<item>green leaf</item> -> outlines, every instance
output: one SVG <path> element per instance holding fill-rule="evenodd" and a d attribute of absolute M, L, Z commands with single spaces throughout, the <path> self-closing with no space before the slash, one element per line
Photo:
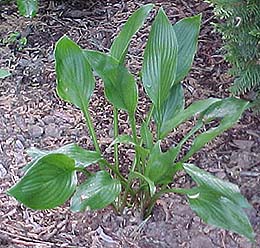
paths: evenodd
<path fill-rule="evenodd" d="M 238 186 L 229 182 L 226 182 L 201 169 L 196 166 L 192 164 L 183 163 L 183 167 L 185 170 L 199 186 L 208 188 L 208 189 L 228 198 L 240 207 L 243 208 L 251 208 L 251 207 L 248 202 L 240 193 Z"/>
<path fill-rule="evenodd" d="M 254 240 L 254 235 L 252 227 L 246 215 L 243 210 L 243 208 L 251 207 L 248 203 L 246 199 L 241 195 L 237 186 L 228 182 L 221 180 L 191 164 L 184 164 L 183 167 L 186 171 L 198 185 L 196 189 L 196 193 L 188 195 L 188 199 L 191 207 L 196 214 L 203 219 L 206 223 L 210 224 L 229 230 L 233 231 L 245 236 L 252 241 Z"/>
<path fill-rule="evenodd" d="M 75 144 L 69 144 L 54 150 L 50 151 L 46 151 L 40 150 L 34 147 L 31 148 L 27 150 L 28 155 L 32 157 L 33 159 L 33 163 L 30 163 L 22 169 L 26 172 L 30 167 L 34 165 L 35 161 L 44 156 L 48 154 L 54 154 L 52 153 L 58 154 L 62 154 L 66 155 L 72 159 L 76 161 L 76 167 L 84 167 L 84 168 L 92 164 L 99 162 L 102 158 L 99 152 L 86 150 Z"/>
<path fill-rule="evenodd" d="M 167 136 L 167 134 L 177 127 L 182 123 L 196 114 L 203 112 L 206 109 L 211 105 L 216 102 L 220 101 L 222 99 L 211 98 L 207 98 L 209 99 L 201 100 L 197 101 L 193 103 L 187 108 L 184 110 L 179 112 L 176 116 L 171 119 L 164 122 L 160 130 L 161 130 L 160 140 Z"/>
<path fill-rule="evenodd" d="M 155 188 L 154 182 L 153 182 L 147 177 L 138 172 L 133 171 L 135 172 L 130 172 L 130 176 L 131 178 L 135 177 L 143 180 L 146 181 L 149 187 L 150 195 L 152 196 L 154 195 L 156 191 L 156 186 Z"/>
<path fill-rule="evenodd" d="M 156 184 L 166 184 L 172 181 L 172 175 L 171 171 L 173 170 L 173 164 L 176 157 L 172 153 L 173 150 L 163 153 L 160 146 L 160 141 L 158 141 L 154 146 L 152 150 L 148 161 L 145 170 L 145 176 L 149 178 L 151 180 Z"/>
<path fill-rule="evenodd" d="M 149 149 L 151 149 L 153 145 L 153 136 L 146 122 L 143 122 L 141 126 L 140 132 L 141 136 L 143 142 L 145 147 Z"/>
<path fill-rule="evenodd" d="M 183 161 L 185 161 L 198 151 L 208 142 L 234 125 L 239 119 L 241 115 L 248 106 L 249 102 L 236 98 L 231 97 L 218 101 L 211 105 L 202 113 L 200 118 L 205 124 L 215 119 L 221 119 L 219 125 L 216 127 L 212 128 L 205 132 L 197 136 L 193 142 L 193 144 L 188 153 L 184 157 Z"/>
<path fill-rule="evenodd" d="M 19 11 L 20 14 L 26 17 L 27 17 L 31 18 L 35 16 L 38 10 L 38 0 L 17 0 L 17 4 Z"/>
<path fill-rule="evenodd" d="M 100 52 L 94 51 L 85 50 L 85 55 L 92 67 L 96 72 L 100 76 L 104 82 L 105 88 L 105 94 L 108 99 L 116 108 L 126 110 L 129 114 L 133 114 L 135 111 L 137 103 L 137 87 L 134 78 L 123 65 L 119 64 L 119 62 L 111 56 Z"/>
<path fill-rule="evenodd" d="M 10 189 L 8 190 L 8 194 L 14 197 L 19 201 L 28 207 L 33 209 L 37 209 L 41 210 L 54 208 L 64 203 L 73 193 L 76 187 L 77 181 L 74 161 L 68 157 L 62 154 L 50 154 L 43 157 L 36 162 L 33 167 L 31 167 L 20 181 Z"/>
<path fill-rule="evenodd" d="M 145 90 L 148 95 L 157 109 L 161 109 L 162 105 L 167 98 L 169 94 L 171 88 L 175 80 L 177 64 L 177 56 L 178 50 L 176 37 L 174 31 L 170 22 L 162 9 L 160 9 L 151 28 L 147 44 L 145 50 L 144 55 L 144 59 L 142 71 L 142 79 Z"/>
<path fill-rule="evenodd" d="M 11 73 L 9 71 L 4 69 L 0 69 L 0 79 L 3 79 L 11 75 Z"/>
<path fill-rule="evenodd" d="M 86 109 L 95 86 L 95 82 L 93 76 L 90 65 L 85 57 L 82 49 L 76 44 L 71 40 L 68 37 L 64 36 L 57 43 L 55 49 L 55 66 L 57 78 L 57 91 L 59 96 L 64 100 L 74 104 L 82 110 Z"/>
<path fill-rule="evenodd" d="M 101 209 L 107 206 L 113 202 L 117 198 L 121 191 L 121 185 L 119 180 L 113 179 L 110 176 L 108 172 L 104 171 L 100 171 L 95 174 L 87 179 L 83 184 L 79 185 L 74 195 L 71 200 L 71 210 L 76 212 L 80 211 L 84 211 L 85 209 L 89 209 L 94 210 Z"/>
<path fill-rule="evenodd" d="M 183 111 L 184 107 L 184 94 L 182 85 L 180 83 L 176 83 L 178 84 L 173 85 L 170 91 L 170 94 L 167 99 L 164 103 L 160 111 L 160 116 L 156 111 L 154 116 L 155 118 L 156 123 L 160 123 L 160 137 L 161 135 L 161 134 L 164 130 L 167 123 L 176 117 L 177 114 Z M 161 117 L 161 121 L 157 119 Z"/>
<path fill-rule="evenodd" d="M 175 32 L 178 44 L 177 67 L 175 82 L 176 83 L 181 82 L 185 77 L 188 73 L 192 65 L 196 51 L 197 51 L 198 38 L 200 29 L 201 19 L 201 15 L 202 14 L 198 15 L 181 19 L 180 21 L 173 25 L 173 28 Z"/>
<path fill-rule="evenodd" d="M 114 41 L 112 45 L 110 50 L 110 54 L 121 63 L 123 63 L 125 59 L 125 58 L 131 39 L 136 32 L 142 27 L 147 16 L 153 7 L 155 5 L 151 4 L 146 4 L 133 13 L 132 15 L 127 21 L 124 25 L 121 31 Z"/>

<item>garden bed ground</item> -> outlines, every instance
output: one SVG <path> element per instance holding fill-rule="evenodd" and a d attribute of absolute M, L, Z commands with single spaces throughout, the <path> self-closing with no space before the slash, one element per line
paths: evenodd
<path fill-rule="evenodd" d="M 129 247 L 152 248 L 159 247 L 176 248 L 180 247 L 199 248 L 248 248 L 253 246 L 247 241 L 238 235 L 206 225 L 192 213 L 185 198 L 175 195 L 165 195 L 157 203 L 152 217 L 145 221 L 141 220 L 136 211 L 126 210 L 122 216 L 115 215 L 110 208 L 97 212 L 71 213 L 67 205 L 48 211 L 34 211 L 27 209 L 4 192 L 22 176 L 21 168 L 30 160 L 24 151 L 32 146 L 44 149 L 56 148 L 62 145 L 74 142 L 88 148 L 92 147 L 81 113 L 70 105 L 59 100 L 55 92 L 55 80 L 53 50 L 55 42 L 65 33 L 83 47 L 107 51 L 113 39 L 129 15 L 146 1 L 40 1 L 40 11 L 36 18 L 29 20 L 19 16 L 13 4 L 0 5 L 0 40 L 15 32 L 20 32 L 22 36 L 27 38 L 28 42 L 25 48 L 19 50 L 19 40 L 12 44 L 0 44 L 0 68 L 10 68 L 12 76 L 0 82 L 0 247 Z M 199 166 L 222 178 L 238 184 L 242 191 L 254 208 L 247 211 L 257 236 L 257 242 L 260 246 L 260 187 L 259 183 L 260 139 L 260 120 L 248 110 L 237 125 L 208 145 L 191 159 Z M 221 44 L 220 37 L 214 33 L 210 23 L 214 20 L 211 7 L 198 0 L 187 1 L 177 0 L 175 1 L 157 1 L 156 7 L 163 6 L 170 19 L 173 23 L 183 17 L 203 13 L 203 19 L 198 52 L 192 71 L 184 81 L 187 104 L 195 100 L 210 97 L 223 97 L 228 95 L 228 88 L 232 80 L 226 73 L 228 68 L 224 62 L 220 50 Z M 94 121 L 104 151 L 111 141 L 109 134 L 112 125 L 111 106 L 105 102 L 102 92 L 102 85 L 99 84 L 92 99 L 91 107 Z M 147 32 L 146 26 L 135 37 L 130 49 L 129 61 L 131 72 L 140 70 L 142 53 Z M 128 132 L 128 125 L 122 112 L 120 120 L 120 131 Z M 183 186 L 189 186 L 190 178 L 180 175 L 176 183 Z M 140 95 L 142 103 L 137 114 L 142 114 L 148 101 Z M 171 138 L 164 142 L 166 146 L 179 136 L 173 133 Z M 191 120 L 178 134 L 182 135 L 192 124 Z M 126 165 L 132 156 L 120 154 Z M 150 17 L 147 24 L 151 23 Z"/>

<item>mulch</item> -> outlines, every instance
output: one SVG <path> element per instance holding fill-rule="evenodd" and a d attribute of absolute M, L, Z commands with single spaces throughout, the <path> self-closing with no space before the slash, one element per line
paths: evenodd
<path fill-rule="evenodd" d="M 240 236 L 205 224 L 193 214 L 184 198 L 171 194 L 166 195 L 157 202 L 153 216 L 143 222 L 136 210 L 126 209 L 122 216 L 118 216 L 109 208 L 95 212 L 71 213 L 67 204 L 53 210 L 43 211 L 34 211 L 27 209 L 5 193 L 22 175 L 21 169 L 30 159 L 26 154 L 26 149 L 33 146 L 43 149 L 53 149 L 69 143 L 76 143 L 88 149 L 93 148 L 81 113 L 69 104 L 60 100 L 55 93 L 55 77 L 53 51 L 56 41 L 65 34 L 85 48 L 94 49 L 107 52 L 114 38 L 131 13 L 147 1 L 41 1 L 38 16 L 30 20 L 19 16 L 15 4 L 2 4 L 0 11 L 0 41 L 15 31 L 21 33 L 16 42 L 6 44 L 0 43 L 0 67 L 9 68 L 12 73 L 11 77 L 0 81 L 0 240 L 0 247 L 165 247 L 169 248 L 186 247 L 198 248 L 199 247 L 248 248 L 252 246 L 248 241 Z M 248 110 L 238 124 L 209 144 L 190 160 L 197 165 L 216 175 L 239 185 L 242 191 L 254 208 L 247 212 L 257 235 L 257 241 L 260 245 L 260 178 L 259 174 L 260 148 L 260 119 Z M 214 32 L 211 22 L 215 22 L 211 6 L 198 0 L 187 1 L 177 0 L 175 1 L 156 1 L 156 8 L 163 7 L 172 23 L 186 16 L 203 13 L 203 18 L 198 50 L 192 70 L 184 81 L 186 104 L 212 96 L 222 98 L 229 95 L 228 89 L 233 79 L 226 73 L 229 67 L 224 61 L 220 36 Z M 90 106 L 93 119 L 102 148 L 109 160 L 112 154 L 106 149 L 112 141 L 111 133 L 112 125 L 112 109 L 104 97 L 102 84 L 98 81 Z M 148 18 L 146 24 L 135 37 L 131 44 L 127 64 L 131 72 L 136 74 L 141 68 L 143 49 L 153 17 L 152 13 Z M 166 148 L 182 137 L 191 127 L 194 121 L 190 120 L 177 131 L 172 133 L 164 143 Z M 141 85 L 139 83 L 140 99 L 137 115 L 138 120 L 142 119 L 148 108 L 149 101 L 144 95 Z M 120 157 L 126 166 L 131 162 L 132 151 L 122 146 Z M 125 113 L 120 112 L 120 132 L 130 133 Z M 190 187 L 190 179 L 181 174 L 176 181 L 176 186 Z M 26 46 L 22 47 L 18 40 L 20 36 L 28 38 Z"/>

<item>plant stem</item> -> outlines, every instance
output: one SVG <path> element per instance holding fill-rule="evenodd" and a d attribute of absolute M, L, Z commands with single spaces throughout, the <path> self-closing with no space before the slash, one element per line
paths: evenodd
<path fill-rule="evenodd" d="M 136 123 L 134 114 L 129 114 L 129 118 L 130 126 L 132 130 L 133 140 L 135 144 L 138 144 L 137 132 L 136 127 Z"/>
<path fill-rule="evenodd" d="M 118 110 L 115 106 L 113 110 L 114 122 L 114 139 L 117 138 L 119 133 L 118 128 Z M 119 164 L 118 149 L 118 145 L 116 142 L 114 145 L 114 152 L 115 166 L 117 170 L 118 172 L 119 170 Z"/>
<path fill-rule="evenodd" d="M 196 193 L 196 189 L 192 189 L 178 188 L 171 188 L 169 189 L 164 189 L 158 192 L 152 197 L 150 201 L 147 205 L 146 207 L 147 209 L 146 213 L 144 214 L 144 218 L 146 218 L 150 215 L 155 204 L 158 199 L 162 194 L 169 193 L 174 193 L 185 194 L 183 195 L 189 194 Z"/>
<path fill-rule="evenodd" d="M 87 176 L 88 176 L 88 177 L 92 175 L 91 172 L 88 171 L 81 167 L 76 167 L 75 170 L 81 172 Z"/>
<path fill-rule="evenodd" d="M 115 174 L 119 179 L 122 184 L 127 188 L 128 184 L 128 182 L 122 175 L 119 171 L 117 171 L 115 167 L 106 160 L 104 159 L 103 158 L 100 162 L 106 166 L 114 172 Z M 135 195 L 135 193 L 131 188 L 130 191 L 131 195 Z"/>
<path fill-rule="evenodd" d="M 135 147 L 135 158 L 132 164 L 129 175 L 127 181 L 127 186 L 124 193 L 122 202 L 121 207 L 121 212 L 122 212 L 125 206 L 127 201 L 128 193 L 131 189 L 131 183 L 132 179 L 131 172 L 134 172 L 135 170 L 136 165 L 139 167 L 140 167 L 140 158 L 138 152 L 138 151 Z M 133 139 L 134 143 L 138 145 L 138 140 L 137 136 L 136 123 L 134 113 L 132 114 L 129 113 L 129 120 L 132 131 Z M 139 170 L 140 168 L 138 168 L 138 172 Z"/>
<path fill-rule="evenodd" d="M 150 109 L 147 117 L 145 121 L 147 124 L 148 125 L 150 124 L 148 123 L 152 120 L 151 119 L 153 112 L 154 108 L 154 104 L 153 103 Z"/>
<path fill-rule="evenodd" d="M 85 105 L 83 109 L 83 111 L 82 109 L 84 116 L 84 117 L 86 121 L 90 134 L 92 138 L 92 140 L 94 144 L 95 150 L 100 153 L 101 153 L 101 151 L 98 143 L 96 134 L 94 128 L 91 118 L 88 108 Z"/>

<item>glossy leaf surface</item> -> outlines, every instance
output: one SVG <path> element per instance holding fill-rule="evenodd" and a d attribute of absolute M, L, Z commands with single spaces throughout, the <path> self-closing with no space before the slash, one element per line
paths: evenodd
<path fill-rule="evenodd" d="M 175 82 L 177 83 L 183 80 L 187 75 L 192 65 L 197 48 L 199 32 L 200 28 L 201 19 L 201 15 L 196 15 L 198 16 L 194 16 L 181 19 L 180 21 L 173 25 L 173 28 L 175 32 L 178 44 L 178 54 L 176 75 Z"/>
<path fill-rule="evenodd" d="M 208 123 L 212 120 L 220 119 L 220 122 L 218 126 L 210 129 L 203 133 L 198 135 L 195 139 L 192 146 L 187 154 L 184 159 L 184 162 L 196 152 L 200 150 L 205 144 L 213 139 L 234 125 L 239 119 L 241 115 L 248 106 L 248 102 L 240 99 L 230 97 L 232 98 L 227 98 L 217 102 L 213 104 L 207 109 L 202 114 L 200 118 L 204 123 Z"/>
<path fill-rule="evenodd" d="M 127 21 L 124 25 L 121 31 L 112 44 L 110 54 L 121 63 L 123 63 L 127 52 L 128 47 L 133 36 L 142 26 L 149 13 L 150 12 L 154 5 L 152 4 L 146 4 L 133 13 L 132 15 Z"/>
<path fill-rule="evenodd" d="M 31 168 L 27 172 L 21 180 L 8 191 L 8 195 L 9 194 L 28 207 L 33 209 L 37 209 L 41 210 L 54 208 L 64 203 L 72 195 L 75 190 L 77 182 L 74 159 L 73 160 L 66 156 L 61 154 L 50 154 L 45 156 L 38 160 L 36 164 Z"/>
<path fill-rule="evenodd" d="M 229 182 L 224 181 L 203 170 L 192 164 L 183 164 L 183 167 L 185 170 L 199 186 L 207 188 L 210 190 L 215 192 L 228 198 L 234 202 L 234 203 L 243 208 L 249 208 L 251 207 L 248 202 L 240 193 L 238 186 Z"/>
<path fill-rule="evenodd" d="M 109 174 L 105 171 L 100 171 L 95 174 L 87 179 L 83 184 L 79 185 L 74 195 L 71 200 L 71 210 L 76 212 L 80 211 L 84 211 L 86 209 L 94 210 L 103 208 L 114 202 L 116 198 L 117 198 L 121 191 L 121 186 L 120 181 L 116 179 L 112 179 Z"/>
<path fill-rule="evenodd" d="M 76 161 L 76 167 L 86 167 L 92 164 L 99 162 L 102 157 L 101 156 L 98 152 L 94 151 L 86 150 L 75 144 L 69 144 L 54 150 L 50 151 L 37 149 L 38 148 L 33 147 L 27 150 L 28 155 L 32 157 L 34 162 L 40 158 L 48 154 L 56 153 L 57 154 L 62 154 L 66 155 Z M 24 170 L 28 170 L 33 164 L 30 163 Z"/>
<path fill-rule="evenodd" d="M 161 137 L 161 132 L 165 129 L 165 125 L 170 121 L 176 117 L 178 113 L 182 112 L 184 108 L 184 94 L 182 85 L 180 83 L 176 83 L 178 84 L 173 85 L 170 91 L 170 94 L 167 99 L 162 106 L 162 107 L 159 114 L 155 112 L 155 115 L 154 115 L 156 123 L 160 123 L 160 135 Z M 157 118 L 161 118 L 160 120 Z"/>
<path fill-rule="evenodd" d="M 119 64 L 119 62 L 111 56 L 100 52 L 94 51 L 85 51 L 85 55 L 92 67 L 96 72 L 100 76 L 104 82 L 105 88 L 105 94 L 108 99 L 116 108 L 126 110 L 129 114 L 133 114 L 136 108 L 137 102 L 137 87 L 134 78 L 123 65 Z"/>
<path fill-rule="evenodd" d="M 37 12 L 38 8 L 38 0 L 17 0 L 17 4 L 19 11 L 20 14 L 26 17 L 30 17 L 31 18 L 35 16 Z"/>
<path fill-rule="evenodd" d="M 0 79 L 3 79 L 11 75 L 11 74 L 8 70 L 0 69 Z"/>
<path fill-rule="evenodd" d="M 148 161 L 145 170 L 145 176 L 147 177 L 156 184 L 162 184 L 167 183 L 172 181 L 172 175 L 171 171 L 172 171 L 174 166 L 173 165 L 175 158 L 172 152 L 173 150 L 164 153 L 161 151 L 160 142 L 158 141 L 154 146 L 152 150 Z"/>
<path fill-rule="evenodd" d="M 197 101 L 193 103 L 188 107 L 182 111 L 178 113 L 175 117 L 163 123 L 163 124 L 160 130 L 161 135 L 160 136 L 161 139 L 167 136 L 167 134 L 177 127 L 182 123 L 190 118 L 195 115 L 204 111 L 211 105 L 216 102 L 220 101 L 222 99 L 211 98 L 207 98 L 209 99 L 201 100 Z"/>
<path fill-rule="evenodd" d="M 198 185 L 197 189 L 197 193 L 192 194 L 188 196 L 189 203 L 194 212 L 196 212 L 206 223 L 210 224 L 229 230 L 231 230 L 245 236 L 253 242 L 254 236 L 253 230 L 249 221 L 242 208 L 246 208 L 250 206 L 246 199 L 241 195 L 237 186 L 228 182 L 221 180 L 191 164 L 184 164 L 183 166 L 185 170 L 192 178 Z"/>
<path fill-rule="evenodd" d="M 142 71 L 142 79 L 145 90 L 148 95 L 157 109 L 161 109 L 162 105 L 167 98 L 171 87 L 175 81 L 175 77 L 177 65 L 177 56 L 178 50 L 176 37 L 172 26 L 167 17 L 162 9 L 160 9 L 153 23 L 145 50 L 144 55 L 144 59 Z"/>
<path fill-rule="evenodd" d="M 95 86 L 95 82 L 93 76 L 91 68 L 81 48 L 71 40 L 68 37 L 64 36 L 57 43 L 55 49 L 55 66 L 57 78 L 57 90 L 58 94 L 62 99 L 71 103 L 83 110 L 87 108 L 90 98 L 93 92 Z"/>

